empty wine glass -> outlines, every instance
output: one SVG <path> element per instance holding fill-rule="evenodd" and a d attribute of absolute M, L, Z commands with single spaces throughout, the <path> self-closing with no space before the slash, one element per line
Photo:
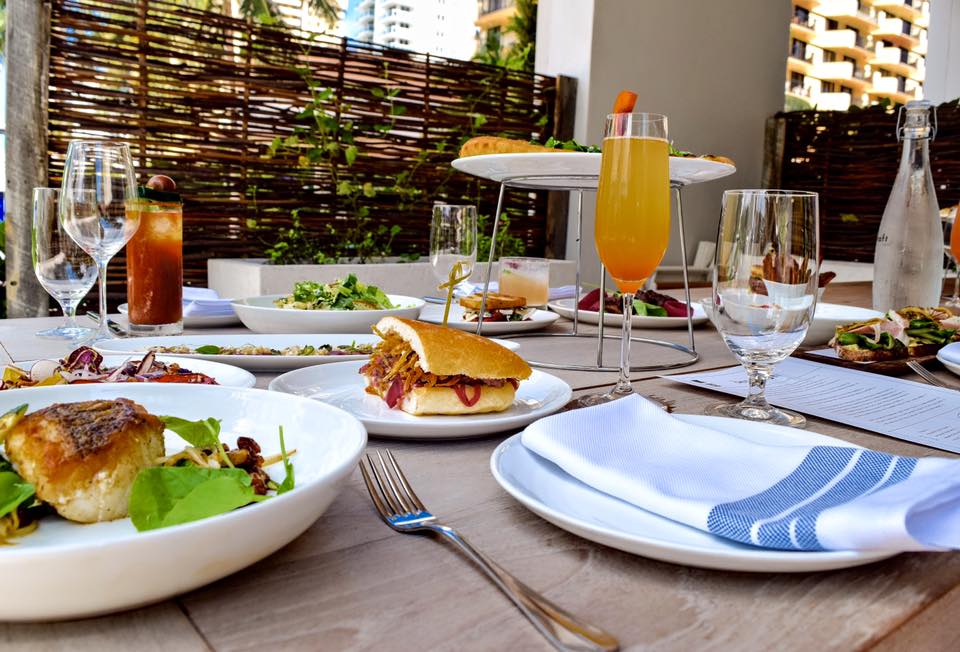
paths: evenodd
<path fill-rule="evenodd" d="M 477 215 L 475 206 L 453 205 L 434 205 L 430 236 L 430 258 L 434 274 L 441 282 L 439 288 L 447 290 L 447 298 L 444 311 L 443 324 L 447 324 L 450 306 L 455 286 L 469 278 L 475 265 L 477 252 Z"/>
<path fill-rule="evenodd" d="M 75 340 L 87 337 L 93 333 L 93 329 L 77 325 L 75 317 L 78 304 L 91 289 L 97 278 L 97 266 L 93 259 L 78 246 L 63 229 L 59 216 L 60 190 L 55 188 L 33 188 L 32 257 L 33 268 L 40 284 L 59 304 L 66 318 L 65 325 L 35 333 L 40 337 Z"/>
<path fill-rule="evenodd" d="M 781 410 L 770 405 L 763 394 L 774 365 L 793 352 L 804 338 L 815 309 L 818 283 L 818 193 L 771 190 L 734 190 L 724 192 L 713 279 L 714 322 L 725 342 L 747 371 L 749 388 L 746 398 L 740 403 L 715 405 L 707 411 L 712 414 L 792 426 L 804 426 L 805 418 L 801 415 Z"/>
<path fill-rule="evenodd" d="M 76 140 L 70 142 L 66 157 L 60 205 L 60 215 L 64 228 L 73 240 L 95 260 L 99 270 L 99 326 L 95 338 L 101 339 L 114 337 L 107 328 L 107 266 L 110 260 L 132 237 L 139 225 L 139 214 L 134 205 L 137 195 L 136 179 L 130 151 L 126 143 Z"/>

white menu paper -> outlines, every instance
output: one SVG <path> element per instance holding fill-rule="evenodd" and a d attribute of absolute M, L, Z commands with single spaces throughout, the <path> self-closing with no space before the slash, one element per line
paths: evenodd
<path fill-rule="evenodd" d="M 774 405 L 916 443 L 960 454 L 960 391 L 936 387 L 922 383 L 794 358 L 788 358 L 774 367 L 774 375 L 767 384 L 766 395 L 769 402 Z M 740 396 L 747 395 L 748 382 L 745 370 L 740 366 L 716 371 L 685 374 L 661 377 L 686 384 Z"/>

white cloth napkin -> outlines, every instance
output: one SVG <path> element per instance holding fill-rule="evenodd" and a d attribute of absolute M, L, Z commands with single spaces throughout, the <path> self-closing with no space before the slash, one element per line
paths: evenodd
<path fill-rule="evenodd" d="M 589 486 L 660 515 L 719 536 L 762 547 L 792 550 L 931 550 L 960 548 L 960 460 L 932 457 L 916 458 L 900 457 L 851 446 L 785 444 L 774 439 L 764 443 L 679 421 L 637 395 L 606 404 L 554 415 L 531 424 L 522 434 L 522 444 Z"/>
<path fill-rule="evenodd" d="M 231 299 L 221 299 L 215 290 L 207 288 L 191 287 L 184 286 L 183 291 L 183 316 L 222 316 L 234 314 L 234 310 L 231 304 Z"/>
<path fill-rule="evenodd" d="M 939 350 L 939 355 L 944 359 L 954 364 L 960 365 L 960 343 L 952 343 Z"/>
<path fill-rule="evenodd" d="M 549 289 L 548 300 L 553 301 L 555 300 L 574 297 L 576 293 L 574 285 L 567 285 Z M 456 286 L 454 293 L 456 297 L 468 296 L 472 294 L 482 292 L 484 287 L 482 283 L 473 284 L 475 283 L 464 282 Z M 499 286 L 497 282 L 492 281 L 489 285 L 489 292 L 499 292 Z"/>

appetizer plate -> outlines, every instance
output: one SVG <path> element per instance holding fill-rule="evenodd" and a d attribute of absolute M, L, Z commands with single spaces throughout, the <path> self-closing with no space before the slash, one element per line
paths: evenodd
<path fill-rule="evenodd" d="M 231 326 L 241 322 L 235 311 L 232 311 L 226 314 L 204 315 L 192 315 L 184 316 L 182 325 L 186 328 L 209 328 Z M 118 322 L 125 328 L 127 323 L 125 318 L 128 312 L 128 304 L 124 303 L 118 306 L 118 312 L 125 317 Z"/>
<path fill-rule="evenodd" d="M 54 403 L 125 397 L 138 402 L 153 414 L 173 415 L 192 420 L 214 417 L 222 420 L 222 439 L 232 445 L 238 435 L 254 436 L 268 456 L 279 452 L 278 427 L 283 425 L 286 445 L 297 450 L 291 459 L 295 469 L 296 487 L 288 493 L 221 515 L 178 526 L 138 533 L 128 518 L 83 526 L 52 515 L 41 520 L 36 531 L 0 549 L 0 574 L 17 589 L 0 597 L 0 620 L 46 620 L 86 617 L 156 602 L 222 578 L 268 556 L 299 536 L 323 513 L 354 468 L 366 444 L 366 434 L 361 424 L 349 414 L 320 402 L 258 390 L 207 386 L 143 385 L 86 385 L 27 389 L 13 393 L 0 393 L 0 413 L 27 402 L 31 412 Z M 168 430 L 167 452 L 181 450 L 185 442 Z M 277 481 L 283 478 L 282 464 L 267 468 Z"/>
<path fill-rule="evenodd" d="M 454 168 L 465 173 L 498 182 L 525 177 L 534 177 L 539 179 L 526 182 L 530 187 L 561 188 L 573 186 L 585 189 L 596 188 L 599 175 L 601 154 L 597 153 L 575 152 L 551 153 L 536 153 L 491 154 L 459 158 L 451 162 Z M 674 184 L 685 185 L 715 180 L 732 174 L 737 171 L 733 165 L 699 158 L 670 157 L 670 179 Z"/>
<path fill-rule="evenodd" d="M 482 333 L 490 335 L 501 335 L 533 331 L 542 329 L 557 321 L 558 315 L 545 310 L 535 310 L 527 320 L 520 321 L 484 322 Z M 462 330 L 475 333 L 477 328 L 477 322 L 463 321 L 464 310 L 463 306 L 451 304 L 448 326 Z M 430 304 L 423 307 L 420 316 L 422 321 L 438 324 L 442 323 L 444 309 L 443 305 Z"/>
<path fill-rule="evenodd" d="M 631 322 L 632 328 L 687 328 L 687 317 L 658 317 L 633 315 Z M 548 306 L 551 310 L 568 319 L 574 319 L 575 303 L 573 298 L 551 301 Z M 599 311 L 579 310 L 579 321 L 589 324 L 599 324 Z M 699 325 L 708 321 L 708 317 L 702 306 L 698 304 L 693 304 L 693 325 Z M 623 319 L 622 315 L 606 313 L 604 317 L 604 326 L 621 327 Z"/>
<path fill-rule="evenodd" d="M 341 408 L 356 416 L 366 427 L 370 434 L 386 438 L 407 439 L 451 439 L 490 434 L 518 428 L 559 410 L 571 399 L 572 391 L 567 383 L 551 375 L 535 370 L 530 378 L 521 382 L 513 405 L 504 412 L 489 414 L 416 416 L 388 407 L 382 399 L 365 392 L 365 379 L 359 373 L 362 362 L 344 362 L 325 366 L 298 370 L 278 376 L 269 385 L 269 390 L 309 397 Z"/>
<path fill-rule="evenodd" d="M 896 555 L 891 551 L 859 551 L 793 552 L 757 548 L 712 535 L 649 512 L 590 487 L 569 475 L 557 466 L 525 448 L 517 434 L 500 444 L 491 456 L 491 470 L 495 479 L 510 495 L 539 516 L 563 529 L 589 540 L 634 554 L 672 563 L 714 569 L 759 572 L 798 572 L 821 571 L 865 564 Z M 850 445 L 833 438 L 806 431 L 739 420 L 695 415 L 674 415 L 680 420 L 755 440 L 795 441 L 799 444 L 819 443 Z"/>
<path fill-rule="evenodd" d="M 306 310 L 277 308 L 273 301 L 287 295 L 278 294 L 234 300 L 232 304 L 243 324 L 253 331 L 260 333 L 353 333 L 369 331 L 381 318 L 389 316 L 417 319 L 421 309 L 425 303 L 422 299 L 399 295 L 387 295 L 392 303 L 400 307 L 387 310 Z"/>
<path fill-rule="evenodd" d="M 955 374 L 960 375 L 960 342 L 949 344 L 938 351 L 936 357 L 947 369 Z"/>
<path fill-rule="evenodd" d="M 381 339 L 370 332 L 363 334 L 330 334 L 300 335 L 262 334 L 186 335 L 103 340 L 97 342 L 93 348 L 104 354 L 144 354 L 152 347 L 186 346 L 195 349 L 202 346 L 237 347 L 251 345 L 279 350 L 293 346 L 313 345 L 318 347 L 325 344 L 336 346 L 340 345 L 363 344 L 376 345 Z M 329 355 L 236 355 L 181 353 L 163 353 L 165 357 L 190 358 L 184 365 L 192 365 L 192 360 L 205 360 L 232 365 L 255 372 L 274 371 L 287 371 L 320 364 L 359 360 L 364 360 L 370 356 L 361 354 Z M 520 344 L 505 340 L 494 340 L 514 352 Z"/>
<path fill-rule="evenodd" d="M 176 363 L 192 372 L 201 373 L 214 378 L 219 385 L 227 387 L 247 388 L 255 386 L 256 379 L 252 374 L 239 367 L 224 363 L 200 359 L 186 360 L 181 357 L 166 355 L 157 355 L 155 360 L 165 363 Z M 142 358 L 142 354 L 132 355 L 103 355 L 103 366 L 111 368 L 117 367 L 130 360 L 138 360 Z M 12 365 L 28 371 L 37 360 L 13 363 Z M 31 388 L 23 388 L 9 391 L 24 391 Z"/>

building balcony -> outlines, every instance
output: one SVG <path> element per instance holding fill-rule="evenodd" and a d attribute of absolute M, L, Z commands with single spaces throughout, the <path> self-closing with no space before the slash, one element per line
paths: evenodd
<path fill-rule="evenodd" d="M 823 0 L 817 8 L 817 13 L 825 17 L 841 21 L 846 24 L 868 32 L 877 27 L 877 18 L 868 12 L 861 9 L 857 0 Z"/>
<path fill-rule="evenodd" d="M 819 0 L 794 0 L 793 5 L 797 7 L 801 7 L 810 10 L 817 8 L 821 4 Z"/>
<path fill-rule="evenodd" d="M 808 37 L 812 36 L 815 30 L 815 26 L 812 20 L 808 19 L 805 20 L 795 14 L 791 19 L 790 30 L 791 28 L 791 35 L 798 35 L 802 37 Z"/>
<path fill-rule="evenodd" d="M 815 46 L 837 52 L 861 60 L 865 60 L 873 54 L 867 49 L 865 38 L 853 30 L 847 29 L 829 30 L 818 33 L 811 42 Z"/>
<path fill-rule="evenodd" d="M 362 0 L 358 5 L 358 12 L 362 13 L 371 12 L 374 10 L 375 0 Z"/>
<path fill-rule="evenodd" d="M 868 91 L 869 94 L 876 97 L 885 97 L 896 103 L 903 104 L 916 98 L 915 89 L 911 92 L 904 87 L 901 87 L 898 79 L 894 77 L 879 75 L 875 75 L 873 81 L 873 85 Z"/>
<path fill-rule="evenodd" d="M 879 66 L 886 70 L 891 71 L 897 74 L 917 80 L 922 81 L 925 75 L 925 65 L 922 57 L 895 47 L 879 47 L 875 55 L 871 60 L 871 65 L 875 67 Z"/>
<path fill-rule="evenodd" d="M 356 40 L 364 42 L 372 42 L 374 38 L 374 34 L 373 30 L 369 28 L 365 28 L 360 31 L 356 36 Z"/>
<path fill-rule="evenodd" d="M 812 97 L 813 92 L 810 87 L 798 84 L 792 84 L 788 79 L 785 83 L 785 94 L 788 95 L 808 100 Z"/>
<path fill-rule="evenodd" d="M 878 26 L 873 32 L 874 39 L 882 39 L 907 49 L 915 49 L 920 43 L 920 29 L 911 23 L 900 18 L 892 18 L 888 17 L 880 20 Z"/>
<path fill-rule="evenodd" d="M 875 8 L 905 19 L 911 22 L 916 22 L 916 19 L 922 15 L 922 4 L 921 0 L 873 0 L 873 4 Z"/>
<path fill-rule="evenodd" d="M 845 111 L 850 108 L 852 101 L 852 96 L 844 92 L 820 92 L 815 99 L 816 108 L 819 110 L 828 110 Z"/>
<path fill-rule="evenodd" d="M 810 75 L 816 78 L 827 81 L 836 81 L 848 85 L 854 85 L 865 86 L 870 83 L 865 77 L 862 67 L 856 66 L 853 62 L 843 61 L 825 62 L 814 64 Z"/>
<path fill-rule="evenodd" d="M 800 56 L 800 53 L 790 53 L 788 57 L 787 64 L 788 71 L 801 73 L 807 75 L 811 73 L 813 66 L 813 53 L 809 51 Z"/>

